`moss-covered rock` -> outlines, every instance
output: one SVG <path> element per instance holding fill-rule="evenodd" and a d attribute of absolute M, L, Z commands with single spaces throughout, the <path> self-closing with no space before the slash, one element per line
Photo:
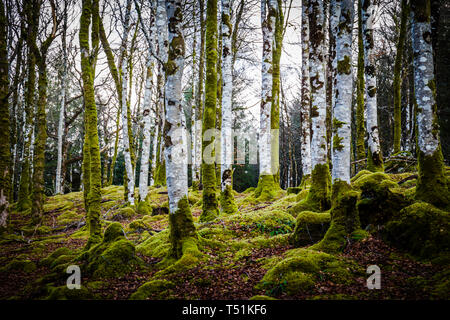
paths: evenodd
<path fill-rule="evenodd" d="M 151 236 L 143 242 L 136 246 L 136 251 L 146 256 L 158 258 L 162 258 L 167 255 L 170 248 L 169 235 L 169 230 L 167 229 Z"/>
<path fill-rule="evenodd" d="M 123 207 L 125 208 L 121 208 L 119 211 L 115 212 L 112 218 L 113 221 L 118 221 L 125 220 L 133 218 L 136 214 L 135 210 L 131 207 Z"/>
<path fill-rule="evenodd" d="M 283 292 L 290 294 L 294 294 L 306 291 L 312 288 L 319 279 L 332 281 L 335 283 L 347 283 L 351 282 L 351 276 L 350 265 L 345 261 L 332 255 L 322 252 L 301 248 L 292 250 L 286 251 L 286 258 L 279 262 L 265 274 L 262 280 L 258 283 L 257 288 L 266 289 L 266 294 L 273 295 L 277 295 Z"/>
<path fill-rule="evenodd" d="M 9 272 L 18 271 L 26 273 L 30 273 L 35 271 L 37 267 L 36 268 L 36 264 L 32 261 L 27 259 L 25 260 L 20 260 L 14 259 L 5 266 L 0 269 L 0 272 Z"/>
<path fill-rule="evenodd" d="M 118 277 L 128 273 L 135 269 L 141 262 L 135 255 L 135 247 L 133 243 L 126 239 L 125 239 L 122 227 L 119 223 L 112 223 L 106 230 L 102 242 L 93 246 L 87 251 L 82 254 L 79 258 L 84 264 L 85 270 L 95 278 L 105 277 L 106 278 Z"/>
<path fill-rule="evenodd" d="M 397 246 L 412 253 L 413 254 L 422 258 L 432 259 L 442 255 L 448 255 L 450 251 L 450 212 L 444 211 L 437 208 L 430 204 L 423 202 L 417 202 L 401 210 L 394 219 L 386 224 L 385 235 L 388 241 Z"/>
<path fill-rule="evenodd" d="M 412 200 L 405 194 L 404 189 L 400 188 L 397 183 L 393 181 L 388 175 L 380 172 L 367 174 L 354 181 L 353 186 L 355 188 L 361 190 L 360 199 L 357 204 L 361 225 L 364 228 L 369 225 L 375 226 L 384 224 L 403 208 L 411 204 Z"/>
<path fill-rule="evenodd" d="M 296 223 L 294 231 L 290 238 L 290 242 L 295 246 L 299 247 L 314 243 L 322 239 L 329 227 L 331 219 L 330 212 L 318 213 L 310 211 L 304 211 L 299 213 L 296 219 Z"/>
<path fill-rule="evenodd" d="M 150 297 L 158 299 L 162 299 L 167 296 L 167 291 L 176 285 L 170 281 L 163 279 L 156 279 L 158 280 L 153 280 L 146 283 L 139 287 L 137 291 L 131 295 L 130 300 L 142 300 L 146 299 Z"/>

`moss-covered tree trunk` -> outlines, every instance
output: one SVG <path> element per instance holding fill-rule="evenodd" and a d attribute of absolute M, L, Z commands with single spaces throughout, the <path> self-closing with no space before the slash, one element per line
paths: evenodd
<path fill-rule="evenodd" d="M 352 83 L 353 79 L 351 61 L 352 54 L 351 50 L 352 40 L 353 12 L 353 0 L 343 0 L 338 2 L 340 9 L 339 21 L 336 39 L 336 55 L 337 61 L 336 90 L 336 99 L 333 108 L 332 135 L 332 180 L 334 184 L 339 181 L 350 184 L 350 164 L 351 122 L 352 96 L 353 92 Z"/>
<path fill-rule="evenodd" d="M 324 3 L 320 0 L 311 0 L 309 10 L 310 44 L 309 52 L 311 91 L 311 117 L 312 121 L 311 158 L 312 162 L 311 187 L 307 199 L 317 210 L 325 210 L 329 208 L 330 204 L 330 174 L 327 160 L 326 121 L 326 99 L 325 76 L 325 34 L 324 11 Z"/>
<path fill-rule="evenodd" d="M 357 72 L 357 78 L 356 83 L 357 87 L 356 100 L 357 105 L 356 108 L 356 160 L 362 160 L 366 158 L 365 143 L 366 129 L 365 131 L 364 100 L 365 85 L 364 80 L 364 48 L 363 41 L 362 18 L 362 5 L 361 0 L 358 0 L 357 8 L 358 12 L 358 49 Z M 358 171 L 366 167 L 364 163 L 358 163 L 356 167 Z"/>
<path fill-rule="evenodd" d="M 309 35 L 308 0 L 302 0 L 302 27 L 301 31 L 302 41 L 302 87 L 301 96 L 302 96 L 300 113 L 301 123 L 301 145 L 302 177 L 302 182 L 308 180 L 311 174 L 311 149 L 310 140 L 311 134 L 310 109 L 311 103 L 310 96 L 311 88 L 309 74 Z"/>
<path fill-rule="evenodd" d="M 177 259 L 182 256 L 186 247 L 186 240 L 196 238 L 196 232 L 191 213 L 187 197 L 188 193 L 188 178 L 187 173 L 188 155 L 186 133 L 186 121 L 182 105 L 182 78 L 184 61 L 185 45 L 182 32 L 182 18 L 181 1 L 170 0 L 166 2 L 168 22 L 168 41 L 169 45 L 168 58 L 166 66 L 166 113 L 164 131 L 164 137 L 167 185 L 169 200 L 169 212 L 170 235 L 171 247 L 169 252 L 169 256 Z"/>
<path fill-rule="evenodd" d="M 394 78 L 393 82 L 394 92 L 394 153 L 397 153 L 401 151 L 401 130 L 402 126 L 401 115 L 401 94 L 402 80 L 401 76 L 402 74 L 403 58 L 405 43 L 406 36 L 406 32 L 409 14 L 409 7 L 408 0 L 401 0 L 401 14 L 400 31 L 397 43 L 397 49 L 394 66 Z"/>
<path fill-rule="evenodd" d="M 79 39 L 81 55 L 81 73 L 83 84 L 83 93 L 85 109 L 85 141 L 87 143 L 85 156 L 82 161 L 90 163 L 86 168 L 89 175 L 83 174 L 85 189 L 87 181 L 89 186 L 88 193 L 88 199 L 87 224 L 89 228 L 89 235 L 88 246 L 99 241 L 101 237 L 100 212 L 101 206 L 101 164 L 97 122 L 97 112 L 95 100 L 94 85 L 94 65 L 98 48 L 98 43 L 96 39 L 96 32 L 98 36 L 99 29 L 98 0 L 83 0 L 82 5 L 82 12 L 80 18 L 80 24 Z M 90 52 L 89 35 L 89 28 L 92 20 L 92 27 L 91 34 L 93 35 L 92 48 Z"/>
<path fill-rule="evenodd" d="M 194 190 L 199 188 L 201 177 L 202 150 L 202 139 L 203 101 L 204 79 L 205 55 L 205 44 L 206 26 L 206 22 L 203 15 L 204 9 L 204 0 L 199 0 L 199 12 L 203 14 L 199 13 L 200 25 L 200 50 L 199 55 L 198 78 L 198 84 L 195 99 L 196 110 L 195 129 L 195 140 L 194 159 L 192 168 L 193 172 L 193 181 L 192 185 Z"/>
<path fill-rule="evenodd" d="M 379 131 L 377 113 L 377 90 L 376 67 L 376 56 L 374 40 L 375 15 L 377 8 L 377 1 L 373 0 L 362 0 L 362 11 L 364 54 L 365 62 L 365 95 L 366 121 L 368 137 L 368 146 L 367 169 L 374 172 L 377 171 L 384 171 L 383 160 L 379 137 Z"/>
<path fill-rule="evenodd" d="M 232 137 L 232 91 L 233 89 L 231 43 L 231 36 L 232 32 L 230 2 L 229 0 L 222 0 L 222 16 L 221 18 L 222 36 L 222 110 L 221 143 L 221 199 L 221 209 L 227 213 L 235 213 L 237 210 L 232 189 L 233 186 L 232 181 L 233 169 L 232 169 L 234 150 L 234 145 Z"/>
<path fill-rule="evenodd" d="M 272 167 L 272 143 L 279 136 L 277 131 L 275 135 L 272 129 L 272 123 L 276 124 L 279 120 L 279 114 L 276 119 L 272 121 L 275 111 L 272 105 L 274 101 L 273 97 L 274 71 L 274 34 L 276 30 L 276 26 L 277 4 L 276 0 L 263 0 L 261 3 L 261 24 L 263 39 L 263 46 L 261 72 L 262 77 L 261 96 L 260 119 L 259 142 L 258 140 L 259 154 L 259 167 L 260 175 L 257 188 L 255 190 L 255 197 L 264 200 L 268 200 L 272 199 L 278 186 L 274 176 L 278 173 L 278 169 Z"/>
<path fill-rule="evenodd" d="M 430 11 L 430 0 L 412 1 L 411 6 L 413 21 L 412 39 L 413 45 L 414 67 L 414 75 L 415 95 L 418 107 L 417 112 L 417 139 L 419 171 L 419 175 L 416 188 L 416 198 L 433 204 L 443 208 L 448 207 L 450 202 L 450 197 L 447 180 L 444 173 L 444 166 L 439 134 L 439 126 L 437 116 L 435 72 L 434 71 L 431 38 Z"/>
<path fill-rule="evenodd" d="M 218 203 L 216 186 L 217 182 L 215 168 L 215 138 L 216 114 L 217 92 L 217 43 L 218 39 L 217 24 L 217 0 L 207 0 L 206 27 L 206 72 L 205 95 L 205 106 L 203 116 L 203 122 L 202 135 L 203 139 L 202 148 L 202 171 L 203 193 L 202 213 L 200 217 L 200 221 L 209 221 L 215 218 L 218 214 Z"/>
<path fill-rule="evenodd" d="M 11 194 L 10 149 L 10 123 L 8 99 L 9 86 L 8 71 L 7 32 L 7 22 L 5 13 L 3 0 L 1 0 L 0 3 L 0 129 L 2 133 L 0 136 L 0 231 L 7 226 L 7 221 L 9 214 L 10 198 Z"/>

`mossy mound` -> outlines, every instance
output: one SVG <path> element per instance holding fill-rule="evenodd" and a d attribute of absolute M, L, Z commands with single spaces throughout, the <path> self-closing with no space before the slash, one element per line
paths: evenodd
<path fill-rule="evenodd" d="M 139 234 L 145 232 L 143 231 L 148 231 L 152 229 L 143 219 L 135 219 L 137 220 L 132 221 L 127 227 L 130 232 L 139 233 Z"/>
<path fill-rule="evenodd" d="M 84 253 L 82 254 L 80 258 L 85 265 L 84 269 L 95 278 L 105 277 L 106 278 L 119 277 L 130 272 L 142 262 L 135 256 L 135 248 L 134 244 L 125 238 L 121 225 L 118 223 L 112 223 L 106 230 L 102 242 L 94 246 Z"/>
<path fill-rule="evenodd" d="M 335 283 L 348 284 L 351 280 L 350 264 L 335 256 L 322 252 L 301 248 L 292 250 L 286 251 L 286 258 L 279 262 L 265 274 L 263 278 L 257 286 L 257 288 L 266 290 L 266 294 L 271 295 L 277 295 L 285 292 L 290 295 L 310 290 L 315 286 L 315 282 L 320 279 L 333 281 Z"/>
<path fill-rule="evenodd" d="M 69 224 L 80 221 L 84 216 L 83 214 L 79 214 L 79 213 L 73 210 L 69 210 L 60 214 L 56 219 L 57 224 L 60 226 L 68 225 Z"/>
<path fill-rule="evenodd" d="M 288 213 L 282 210 L 270 208 L 266 210 L 259 210 L 241 214 L 234 215 L 223 219 L 227 222 L 239 225 L 241 229 L 253 231 L 268 234 L 272 236 L 292 232 L 295 225 L 295 219 Z"/>
<path fill-rule="evenodd" d="M 387 240 L 393 244 L 419 257 L 428 259 L 450 254 L 450 212 L 444 211 L 437 208 L 430 204 L 423 202 L 417 202 L 401 210 L 394 219 L 386 224 L 385 233 Z"/>
<path fill-rule="evenodd" d="M 74 202 L 63 198 L 60 196 L 56 196 L 48 199 L 50 200 L 48 201 L 44 204 L 44 211 L 45 213 L 59 211 L 66 211 L 70 210 L 74 208 Z"/>
<path fill-rule="evenodd" d="M 304 189 L 301 187 L 288 187 L 286 190 L 287 195 L 293 194 L 297 194 L 301 192 Z"/>
<path fill-rule="evenodd" d="M 168 295 L 167 291 L 175 286 L 175 284 L 167 280 L 163 279 L 154 280 L 147 282 L 139 287 L 137 291 L 131 295 L 130 300 L 143 300 L 151 297 L 154 299 L 162 299 Z"/>
<path fill-rule="evenodd" d="M 112 218 L 113 221 L 118 221 L 130 219 L 136 215 L 136 214 L 135 210 L 131 207 L 123 207 L 125 208 L 121 208 L 119 211 L 115 212 Z"/>
<path fill-rule="evenodd" d="M 140 201 L 137 206 L 136 213 L 142 215 L 149 215 L 152 213 L 152 209 L 150 205 L 145 201 Z"/>
<path fill-rule="evenodd" d="M 259 179 L 258 184 L 254 191 L 254 198 L 262 202 L 266 201 L 270 201 L 280 196 L 280 191 L 282 191 L 278 183 L 276 183 L 273 175 L 261 175 Z"/>
<path fill-rule="evenodd" d="M 360 229 L 360 225 L 358 211 L 356 205 L 359 197 L 359 193 L 355 191 L 349 191 L 338 196 L 330 213 L 331 217 L 331 224 L 324 237 L 320 242 L 312 246 L 311 249 L 319 250 L 330 253 L 338 252 L 342 250 L 350 240 L 358 240 L 367 236 L 367 233 Z"/>
<path fill-rule="evenodd" d="M 331 217 L 329 212 L 321 213 L 314 212 L 310 211 L 304 211 L 299 213 L 296 219 L 296 223 L 294 231 L 290 238 L 290 241 L 293 245 L 298 247 L 315 243 L 323 238 L 330 225 Z"/>
<path fill-rule="evenodd" d="M 27 259 L 25 260 L 20 260 L 14 259 L 5 266 L 0 269 L 0 272 L 13 272 L 18 271 L 26 273 L 31 273 L 35 271 L 37 267 L 36 268 L 36 264 L 32 261 Z"/>
<path fill-rule="evenodd" d="M 403 208 L 411 204 L 412 200 L 406 194 L 403 189 L 386 174 L 378 172 L 376 173 L 366 174 L 355 180 L 353 187 L 362 191 L 361 192 L 360 199 L 357 205 L 360 219 L 361 225 L 364 228 L 369 225 L 375 226 L 384 224 Z"/>
<path fill-rule="evenodd" d="M 61 286 L 59 287 L 50 287 L 50 292 L 46 300 L 87 300 L 96 299 L 95 295 L 90 292 L 86 287 L 82 286 L 78 289 L 68 289 L 67 286 Z"/>
<path fill-rule="evenodd" d="M 157 258 L 162 258 L 167 255 L 170 248 L 169 235 L 169 229 L 164 230 L 164 231 L 157 233 L 146 240 L 142 243 L 136 246 L 136 251 L 146 256 Z"/>

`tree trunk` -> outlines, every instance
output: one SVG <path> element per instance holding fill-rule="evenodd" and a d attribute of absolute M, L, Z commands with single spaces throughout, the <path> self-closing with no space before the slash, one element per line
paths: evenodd
<path fill-rule="evenodd" d="M 217 72 L 216 68 L 217 62 L 217 0 L 207 0 L 206 37 L 206 72 L 205 95 L 205 107 L 203 117 L 203 123 L 202 134 L 204 142 L 211 137 L 209 146 L 203 143 L 202 148 L 203 155 L 205 155 L 205 150 L 211 149 L 211 152 L 208 152 L 207 159 L 203 158 L 202 163 L 203 195 L 203 202 L 202 213 L 200 217 L 200 221 L 209 221 L 215 218 L 218 214 L 218 203 L 216 191 L 215 152 L 215 137 L 217 90 Z"/>
<path fill-rule="evenodd" d="M 181 1 L 167 0 L 166 3 L 168 22 L 168 40 L 169 44 L 168 59 L 166 67 L 166 113 L 164 129 L 164 140 L 165 146 L 164 153 L 166 165 L 167 189 L 168 190 L 170 215 L 169 218 L 171 247 L 168 255 L 177 259 L 183 255 L 183 245 L 186 240 L 196 236 L 196 232 L 191 213 L 187 197 L 188 193 L 188 184 L 187 167 L 188 159 L 186 121 L 182 105 L 182 79 L 184 60 L 185 46 L 181 28 L 182 18 Z"/>
<path fill-rule="evenodd" d="M 353 12 L 353 0 L 342 0 L 337 4 L 341 7 L 340 12 L 339 25 L 336 40 L 336 58 L 337 62 L 336 89 L 336 99 L 333 107 L 332 138 L 332 146 L 333 150 L 332 155 L 332 177 L 333 183 L 340 181 L 350 184 L 350 164 L 351 122 L 352 94 L 353 94 L 352 85 L 353 79 L 351 61 L 352 54 L 351 50 L 352 40 Z"/>
<path fill-rule="evenodd" d="M 302 41 L 302 86 L 301 97 L 302 95 L 300 116 L 301 120 L 301 152 L 302 170 L 303 182 L 311 175 L 311 134 L 310 110 L 311 102 L 310 98 L 311 90 L 309 71 L 309 35 L 308 0 L 302 0 L 302 27 L 301 31 Z"/>
<path fill-rule="evenodd" d="M 230 2 L 229 0 L 222 0 L 222 17 L 221 21 L 222 25 L 222 109 L 221 140 L 221 207 L 225 213 L 235 213 L 237 209 L 232 191 L 233 185 L 232 181 L 233 171 L 232 167 L 234 150 L 234 143 L 232 135 L 232 92 L 233 88 L 231 44 L 231 36 L 232 32 Z"/>
<path fill-rule="evenodd" d="M 2 133 L 0 136 L 0 231 L 7 227 L 7 220 L 9 215 L 9 211 L 11 191 L 10 152 L 10 124 L 8 98 L 9 87 L 8 70 L 9 66 L 8 62 L 7 39 L 7 24 L 3 0 L 1 0 L 0 3 L 0 116 L 0 129 Z"/>
<path fill-rule="evenodd" d="M 368 150 L 367 169 L 373 172 L 378 171 L 384 171 L 383 160 L 379 138 L 379 134 L 377 114 L 377 99 L 376 64 L 374 45 L 374 24 L 375 14 L 377 10 L 377 0 L 362 0 L 363 36 L 365 63 L 365 95 L 366 121 L 368 137 Z"/>
<path fill-rule="evenodd" d="M 397 50 L 395 59 L 394 70 L 394 78 L 393 82 L 394 92 L 394 153 L 397 153 L 401 151 L 401 122 L 401 94 L 402 80 L 401 76 L 402 72 L 403 58 L 406 34 L 406 30 L 409 14 L 409 7 L 408 0 L 401 0 L 401 15 L 400 32 L 397 43 Z"/>
<path fill-rule="evenodd" d="M 418 106 L 417 115 L 418 141 L 417 143 L 418 151 L 419 175 L 416 190 L 416 198 L 433 204 L 442 208 L 446 208 L 450 202 L 449 189 L 448 191 L 447 180 L 444 173 L 444 165 L 439 136 L 439 128 L 436 110 L 436 86 L 433 62 L 433 57 L 431 39 L 430 12 L 430 1 L 411 2 L 411 7 L 413 15 L 413 30 L 412 34 L 414 65 L 414 73 L 415 95 Z"/>
<path fill-rule="evenodd" d="M 95 100 L 94 85 L 94 66 L 96 59 L 95 57 L 98 45 L 93 38 L 92 45 L 92 52 L 90 51 L 89 38 L 89 27 L 92 19 L 92 29 L 91 34 L 98 35 L 99 24 L 98 7 L 98 0 L 83 0 L 82 7 L 82 13 L 80 19 L 80 26 L 79 37 L 81 57 L 81 73 L 83 84 L 83 91 L 85 110 L 85 144 L 87 141 L 87 146 L 83 163 L 88 163 L 89 165 L 84 167 L 88 170 L 83 172 L 84 186 L 86 188 L 87 181 L 89 186 L 88 191 L 88 199 L 87 224 L 89 228 L 89 238 L 87 246 L 89 248 L 92 244 L 96 243 L 100 240 L 101 236 L 100 214 L 101 208 L 101 165 L 97 121 L 97 112 Z"/>
<path fill-rule="evenodd" d="M 358 0 L 358 6 L 357 4 L 358 14 L 358 51 L 357 74 L 357 91 L 356 124 L 356 159 L 361 160 L 366 158 L 365 143 L 365 138 L 366 134 L 365 125 L 364 97 L 365 88 L 364 77 L 364 58 L 365 54 L 364 52 L 362 18 L 362 8 L 361 1 Z M 364 164 L 357 164 L 357 171 L 358 171 L 366 167 Z"/>

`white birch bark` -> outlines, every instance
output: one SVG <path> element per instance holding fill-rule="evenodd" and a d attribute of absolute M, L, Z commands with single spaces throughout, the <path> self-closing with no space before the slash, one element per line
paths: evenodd
<path fill-rule="evenodd" d="M 128 118 L 127 103 L 128 87 L 127 89 L 128 81 L 128 68 L 127 45 L 127 40 L 129 31 L 130 11 L 127 9 L 125 16 L 124 29 L 122 39 L 121 53 L 122 55 L 122 99 L 121 103 L 122 113 L 122 140 L 124 152 L 125 167 L 127 175 L 128 197 L 128 201 L 130 205 L 134 205 L 134 189 L 135 185 L 134 172 L 131 159 L 131 154 L 128 131 Z M 127 8 L 131 8 L 131 0 L 127 0 Z"/>
<path fill-rule="evenodd" d="M 333 127 L 333 133 L 332 174 L 333 182 L 339 180 L 350 183 L 350 158 L 351 126 L 352 88 L 353 77 L 352 79 L 351 55 L 353 14 L 353 0 L 335 1 L 341 9 L 339 21 L 339 25 L 336 40 L 336 58 L 338 67 L 336 77 L 336 99 L 333 108 L 333 119 L 332 123 Z"/>
<path fill-rule="evenodd" d="M 376 65 L 373 34 L 374 32 L 374 20 L 377 7 L 376 0 L 363 0 L 362 8 L 363 28 L 363 34 L 365 69 L 365 102 L 366 122 L 366 126 L 368 134 L 368 146 L 372 155 L 381 153 L 377 115 L 377 94 Z"/>
<path fill-rule="evenodd" d="M 143 107 L 143 120 L 144 124 L 143 133 L 143 138 L 142 151 L 140 171 L 139 184 L 139 201 L 145 201 L 148 193 L 148 186 L 149 164 L 150 156 L 151 130 L 151 124 L 152 120 L 150 107 L 151 99 L 152 84 L 154 61 L 151 51 L 151 49 L 149 49 L 147 64 L 147 72 L 145 88 Z"/>
<path fill-rule="evenodd" d="M 62 38 L 63 62 L 63 72 L 61 84 L 61 92 L 60 99 L 61 103 L 60 110 L 59 119 L 57 137 L 58 135 L 57 156 L 57 163 L 55 187 L 55 194 L 59 194 L 63 193 L 62 179 L 61 175 L 63 156 L 62 152 L 63 138 L 64 122 L 66 95 L 65 88 L 66 90 L 67 66 L 67 60 L 66 37 L 67 21 L 66 0 L 64 3 L 64 24 Z"/>
<path fill-rule="evenodd" d="M 232 31 L 231 26 L 231 19 L 230 0 L 222 0 L 222 22 L 221 26 L 222 30 L 222 110 L 221 145 L 221 187 L 222 191 L 225 191 L 227 186 L 232 186 L 232 176 L 233 148 L 234 144 L 232 138 L 232 91 L 233 87 L 232 70 L 231 39 L 231 35 Z"/>
<path fill-rule="evenodd" d="M 260 176 L 267 175 L 272 175 L 271 156 L 271 111 L 272 89 L 272 75 L 271 71 L 272 67 L 273 45 L 273 38 L 275 27 L 275 18 L 270 14 L 269 5 L 269 0 L 261 0 L 261 20 L 263 39 L 262 68 L 261 67 L 262 78 L 261 97 L 260 118 L 259 145 Z"/>
<path fill-rule="evenodd" d="M 308 0 L 302 0 L 302 27 L 301 31 L 302 41 L 302 85 L 301 118 L 301 148 L 302 170 L 303 176 L 311 174 L 311 152 L 310 117 L 310 97 L 311 91 L 309 73 L 309 33 L 308 4 Z"/>
<path fill-rule="evenodd" d="M 175 214 L 178 208 L 179 201 L 185 196 L 187 196 L 188 188 L 187 166 L 188 160 L 188 156 L 186 130 L 186 122 L 182 105 L 182 80 L 184 60 L 184 41 L 181 26 L 182 21 L 181 6 L 181 1 L 170 0 L 166 2 L 167 15 L 169 23 L 168 34 L 168 40 L 170 44 L 171 56 L 170 63 L 172 67 L 170 72 L 166 74 L 165 98 L 166 106 L 166 111 L 164 139 L 164 153 L 166 165 L 166 177 L 169 200 L 169 206 L 170 214 Z"/>
<path fill-rule="evenodd" d="M 414 85 L 416 101 L 419 107 L 417 113 L 418 143 L 419 150 L 426 156 L 432 156 L 437 150 L 439 146 L 439 135 L 436 131 L 434 123 L 437 119 L 434 113 L 433 108 L 436 102 L 433 90 L 435 90 L 435 82 L 433 61 L 431 37 L 431 27 L 430 22 L 418 22 L 413 12 L 412 36 L 414 63 Z"/>
<path fill-rule="evenodd" d="M 311 89 L 311 125 L 312 129 L 311 148 L 311 164 L 313 171 L 316 165 L 327 164 L 326 118 L 326 99 L 325 76 L 325 68 L 324 25 L 324 9 L 323 0 L 310 0 L 309 16 L 310 38 L 310 47 L 309 49 Z"/>

